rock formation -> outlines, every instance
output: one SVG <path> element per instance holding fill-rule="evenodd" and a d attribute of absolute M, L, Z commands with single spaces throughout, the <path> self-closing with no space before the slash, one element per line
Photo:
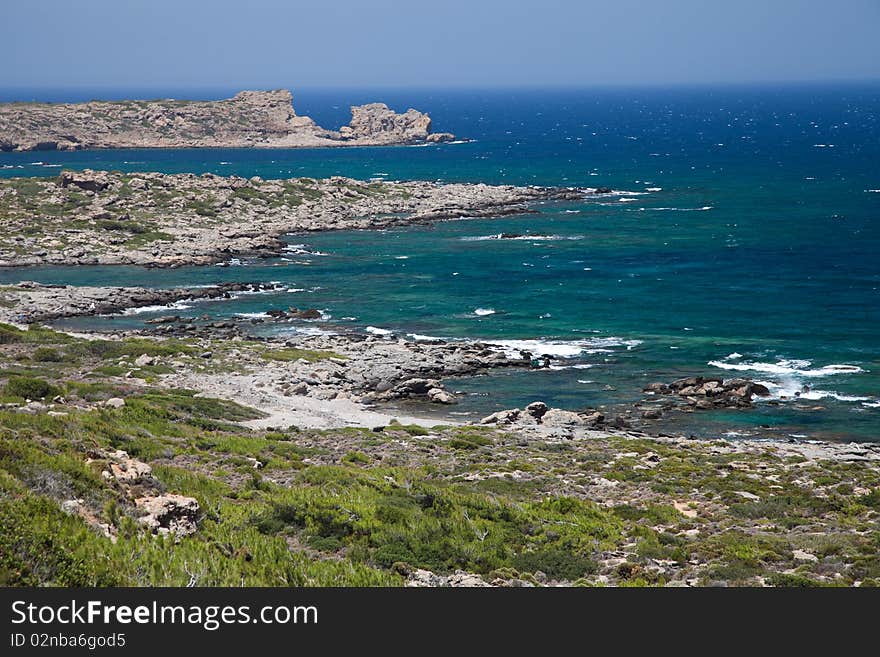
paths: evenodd
<path fill-rule="evenodd" d="M 95 101 L 75 104 L 40 103 L 0 103 L 0 151 L 73 150 L 96 148 L 188 148 L 193 147 L 230 148 L 286 148 L 352 146 L 430 143 L 455 139 L 450 133 L 430 134 L 431 120 L 428 115 L 413 109 L 399 115 L 380 102 L 352 107 L 352 122 L 338 132 L 320 127 L 309 117 L 297 115 L 293 109 L 291 92 L 284 90 L 268 91 L 242 91 L 230 99 L 216 101 L 164 100 Z"/>
<path fill-rule="evenodd" d="M 676 394 L 690 405 L 698 409 L 725 408 L 746 408 L 752 406 L 752 395 L 766 396 L 770 394 L 766 386 L 746 379 L 739 378 L 724 380 L 719 377 L 709 377 L 695 376 L 675 380 L 668 384 L 660 382 L 650 384 L 643 389 L 645 393 L 667 395 Z"/>

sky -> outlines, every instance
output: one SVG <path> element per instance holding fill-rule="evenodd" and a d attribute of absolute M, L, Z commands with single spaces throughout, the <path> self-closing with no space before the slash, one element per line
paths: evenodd
<path fill-rule="evenodd" d="M 0 88 L 56 89 L 149 88 L 164 89 L 340 87 L 535 87 L 609 85 L 665 85 L 783 81 L 880 80 L 880 0 L 600 0 L 435 0 L 429 3 L 416 0 L 289 0 L 3 0 L 0 10 Z"/>

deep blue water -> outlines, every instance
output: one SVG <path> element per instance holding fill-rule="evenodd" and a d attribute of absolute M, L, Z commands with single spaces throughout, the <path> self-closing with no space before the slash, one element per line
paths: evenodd
<path fill-rule="evenodd" d="M 0 154 L 0 175 L 56 175 L 59 166 L 289 177 L 299 175 L 613 187 L 631 194 L 540 207 L 540 214 L 492 220 L 471 220 L 382 232 L 332 233 L 291 238 L 291 243 L 325 255 L 291 254 L 290 258 L 233 266 L 156 271 L 131 268 L 45 268 L 0 272 L 2 283 L 26 278 L 57 282 L 162 285 L 204 284 L 224 280 L 278 280 L 299 291 L 204 304 L 175 313 L 253 313 L 289 305 L 323 308 L 331 318 L 304 328 L 329 330 L 374 327 L 397 333 L 512 341 L 541 340 L 540 350 L 569 354 L 568 369 L 504 373 L 450 384 L 468 394 L 454 412 L 476 414 L 537 399 L 571 408 L 610 406 L 637 401 L 642 384 L 689 374 L 743 375 L 769 383 L 781 405 L 760 404 L 751 412 L 699 413 L 665 420 L 657 426 L 706 436 L 729 432 L 875 441 L 880 435 L 880 131 L 880 86 L 850 85 L 711 89 L 470 92 L 304 92 L 294 96 L 296 110 L 332 128 L 348 121 L 348 105 L 381 99 L 400 111 L 410 106 L 430 111 L 436 128 L 476 140 L 465 144 L 336 150 L 191 150 Z M 150 314 L 77 322 L 72 325 L 136 325 Z M 536 239 L 484 239 L 502 232 L 536 235 Z"/>

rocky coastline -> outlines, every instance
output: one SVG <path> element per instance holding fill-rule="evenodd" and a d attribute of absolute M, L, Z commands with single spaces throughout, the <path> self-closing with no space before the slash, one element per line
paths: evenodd
<path fill-rule="evenodd" d="M 163 306 L 185 300 L 198 300 L 228 298 L 235 294 L 268 292 L 278 289 L 276 285 L 261 283 L 224 283 L 207 287 L 188 287 L 165 289 L 134 287 L 103 287 L 42 284 L 30 281 L 23 281 L 15 285 L 0 288 L 0 322 L 19 325 L 44 322 L 71 317 L 118 314 L 129 310 L 152 306 Z"/>
<path fill-rule="evenodd" d="M 242 91 L 232 98 L 218 101 L 154 100 L 98 101 L 77 104 L 27 103 L 0 103 L 0 151 L 34 151 L 126 148 L 308 148 L 424 144 L 452 141 L 456 138 L 451 133 L 432 133 L 430 116 L 413 109 L 398 114 L 382 103 L 353 106 L 351 123 L 337 131 L 321 128 L 310 117 L 297 115 L 293 109 L 291 91 L 281 89 L 272 91 Z"/>
<path fill-rule="evenodd" d="M 10 534 L 45 548 L 18 551 L 11 582 L 20 585 L 255 585 L 558 586 L 868 586 L 880 583 L 876 525 L 880 504 L 880 446 L 775 440 L 702 440 L 653 433 L 650 422 L 669 413 L 748 407 L 768 390 L 748 379 L 696 376 L 646 386 L 644 399 L 619 412 L 555 409 L 539 400 L 468 422 L 435 411 L 458 401 L 449 381 L 505 368 L 543 368 L 553 357 L 525 352 L 513 357 L 487 343 L 435 339 L 420 341 L 354 331 L 266 338 L 254 335 L 252 323 L 321 321 L 315 308 L 269 308 L 266 319 L 175 316 L 173 303 L 275 292 L 275 285 L 247 282 L 176 288 L 53 286 L 24 281 L 0 288 L 0 473 L 0 519 Z M 241 256 L 283 253 L 283 234 L 316 230 L 371 228 L 528 211 L 534 203 L 609 194 L 611 190 L 363 182 L 346 179 L 273 181 L 205 176 L 64 171 L 58 179 L 0 181 L 0 205 L 8 228 L 0 246 L 1 264 L 207 264 Z M 42 324 L 68 318 L 168 306 L 142 330 L 87 334 L 56 331 Z M 88 553 L 73 575 L 63 569 L 69 552 Z M 49 534 L 33 518 L 53 518 Z"/>
<path fill-rule="evenodd" d="M 796 441 L 708 440 L 653 435 L 590 412 L 572 413 L 537 401 L 469 423 L 409 416 L 387 404 L 417 400 L 444 404 L 443 376 L 478 374 L 494 367 L 529 366 L 474 343 L 417 344 L 372 336 L 300 336 L 293 339 L 254 339 L 222 332 L 180 338 L 136 333 L 89 335 L 61 333 L 33 325 L 26 331 L 0 324 L 0 358 L 4 371 L 0 422 L 5 486 L 15 492 L 0 499 L 5 528 L 50 547 L 40 553 L 40 570 L 29 566 L 33 552 L 23 551 L 13 583 L 57 582 L 64 555 L 53 547 L 62 539 L 89 550 L 75 581 L 146 585 L 219 585 L 233 580 L 258 585 L 293 558 L 295 582 L 326 585 L 484 586 L 871 586 L 880 572 L 874 545 L 880 476 L 880 447 Z M 54 518 L 50 537 L 31 521 L 38 503 L 40 516 Z M 144 567 L 157 551 L 162 568 Z M 116 559 L 120 553 L 135 555 L 133 564 Z"/>
<path fill-rule="evenodd" d="M 264 257 L 282 255 L 286 245 L 280 238 L 287 234 L 331 230 L 376 229 L 433 222 L 464 217 L 491 217 L 526 213 L 539 202 L 579 199 L 608 192 L 592 189 L 498 186 L 479 184 L 443 184 L 427 182 L 366 182 L 346 178 L 270 180 L 186 174 L 126 173 L 88 170 L 63 172 L 56 178 L 39 179 L 25 178 L 0 179 L 0 212 L 3 218 L 4 234 L 0 239 L 0 266 L 55 265 L 110 265 L 123 264 L 162 267 L 211 264 L 242 257 Z"/>

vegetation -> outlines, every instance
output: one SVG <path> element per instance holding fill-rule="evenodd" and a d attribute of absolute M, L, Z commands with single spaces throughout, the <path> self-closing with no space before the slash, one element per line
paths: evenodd
<path fill-rule="evenodd" d="M 488 581 L 653 586 L 677 583 L 792 586 L 875 585 L 880 581 L 880 470 L 875 462 L 813 461 L 754 445 L 748 448 L 615 437 L 552 443 L 484 427 L 423 427 L 393 423 L 381 429 L 249 431 L 239 424 L 262 414 L 239 404 L 103 372 L 126 367 L 141 354 L 198 362 L 201 348 L 186 341 L 137 339 L 88 341 L 36 327 L 26 330 L 0 325 L 0 379 L 5 397 L 0 420 L 0 584 L 77 586 L 246 585 L 401 585 L 415 568 L 446 574 L 459 570 L 479 574 Z M 118 482 L 101 474 L 115 449 L 151 465 L 156 489 L 196 498 L 201 509 L 196 533 L 182 537 L 152 535 L 138 523 L 132 498 Z M 282 360 L 330 358 L 335 353 L 266 349 L 265 344 L 241 342 L 235 348 Z M 25 412 L 24 400 L 58 396 L 66 398 L 46 412 Z M 78 499 L 81 512 L 64 512 L 63 503 Z M 111 526 L 116 542 L 106 537 L 100 525 Z M 124 405 L 106 406 L 110 398 L 124 398 Z M 222 358 L 223 345 L 214 345 L 215 358 Z"/>

